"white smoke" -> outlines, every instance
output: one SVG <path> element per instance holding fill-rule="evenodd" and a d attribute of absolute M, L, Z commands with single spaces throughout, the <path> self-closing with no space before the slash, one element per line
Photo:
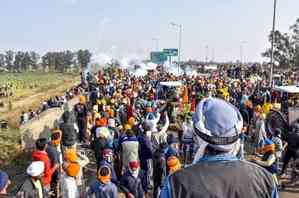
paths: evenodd
<path fill-rule="evenodd" d="M 165 61 L 164 66 L 166 71 L 175 75 L 175 76 L 179 76 L 184 74 L 184 71 L 182 69 L 178 69 L 178 68 L 177 64 L 166 62 Z"/>
<path fill-rule="evenodd" d="M 147 75 L 148 71 L 144 68 L 140 68 L 142 67 L 139 68 L 135 70 L 132 70 L 130 73 L 135 76 L 138 77 L 142 77 Z"/>

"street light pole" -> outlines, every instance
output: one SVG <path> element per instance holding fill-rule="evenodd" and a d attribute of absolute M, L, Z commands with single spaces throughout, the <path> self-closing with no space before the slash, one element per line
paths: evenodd
<path fill-rule="evenodd" d="M 205 46 L 206 54 L 205 59 L 207 65 L 208 63 L 209 56 L 208 58 L 209 50 L 209 46 L 207 46 L 209 45 Z"/>
<path fill-rule="evenodd" d="M 181 55 L 182 41 L 182 25 L 179 25 L 179 52 L 178 56 L 179 54 L 178 59 L 178 73 L 179 75 L 180 67 L 181 59 Z"/>
<path fill-rule="evenodd" d="M 180 68 L 181 56 L 182 40 L 182 26 L 181 24 L 171 23 L 172 26 L 179 28 L 179 42 L 178 57 L 178 73 L 179 75 Z"/>
<path fill-rule="evenodd" d="M 243 46 L 241 43 L 240 48 L 240 62 L 242 66 L 243 63 Z"/>
<path fill-rule="evenodd" d="M 274 59 L 274 50 L 275 34 L 276 18 L 276 12 L 277 4 L 277 0 L 274 0 L 274 5 L 273 20 L 272 33 L 271 50 L 271 58 L 270 62 L 271 66 L 270 73 L 270 85 L 272 88 L 273 84 L 273 75 Z"/>
<path fill-rule="evenodd" d="M 247 42 L 246 41 L 242 41 L 240 45 L 240 62 L 242 67 L 243 65 L 243 60 L 245 63 L 244 58 L 244 46 Z"/>

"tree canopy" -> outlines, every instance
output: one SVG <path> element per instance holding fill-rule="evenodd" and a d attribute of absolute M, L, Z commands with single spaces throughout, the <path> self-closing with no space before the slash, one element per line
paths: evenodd
<path fill-rule="evenodd" d="M 0 67 L 12 72 L 19 72 L 31 70 L 44 70 L 44 71 L 48 70 L 52 71 L 65 72 L 73 68 L 82 68 L 82 69 L 86 68 L 90 61 L 92 54 L 87 50 L 80 50 L 75 52 L 68 50 L 65 51 L 47 52 L 42 56 L 36 52 L 32 51 L 15 51 L 9 50 L 4 53 L 0 53 Z"/>
<path fill-rule="evenodd" d="M 271 32 L 269 36 L 269 42 L 271 43 L 274 38 L 274 61 L 279 63 L 279 66 L 283 68 L 290 68 L 299 67 L 299 18 L 298 18 L 295 23 L 295 24 L 291 25 L 289 29 L 290 31 L 287 33 L 282 33 L 279 31 Z M 263 57 L 267 57 L 270 58 L 271 56 L 271 49 L 269 48 L 263 53 L 262 54 Z"/>

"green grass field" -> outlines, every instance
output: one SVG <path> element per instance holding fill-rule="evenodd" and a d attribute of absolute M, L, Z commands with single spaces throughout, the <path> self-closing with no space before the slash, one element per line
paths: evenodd
<path fill-rule="evenodd" d="M 32 94 L 44 91 L 46 91 L 49 89 L 54 88 L 68 82 L 75 82 L 79 80 L 79 75 L 77 74 L 61 73 L 55 73 L 33 72 L 27 72 L 25 73 L 0 73 L 0 86 L 12 85 L 12 89 L 14 94 L 12 98 L 14 100 L 21 98 L 19 97 L 24 97 L 29 96 Z"/>
<path fill-rule="evenodd" d="M 60 96 L 64 94 L 64 92 L 71 88 L 80 82 L 80 74 L 60 73 L 52 73 L 30 72 L 25 73 L 0 73 L 0 87 L 2 86 L 11 85 L 12 87 L 13 96 L 9 97 L 0 98 L 0 101 L 5 103 L 3 108 L 0 107 L 0 118 L 8 121 L 11 125 L 16 126 L 17 120 L 14 120 L 20 115 L 22 111 L 28 111 L 30 108 L 34 110 L 38 108 L 43 100 L 47 100 L 51 97 Z"/>

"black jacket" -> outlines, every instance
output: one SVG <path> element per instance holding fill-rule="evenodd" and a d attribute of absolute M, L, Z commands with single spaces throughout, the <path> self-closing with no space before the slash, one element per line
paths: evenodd
<path fill-rule="evenodd" d="M 161 148 L 157 150 L 153 153 L 153 176 L 154 186 L 157 187 L 162 187 L 166 174 L 166 161 L 164 151 L 165 153 L 165 149 L 161 149 Z"/>
<path fill-rule="evenodd" d="M 140 169 L 137 179 L 133 177 L 129 171 L 126 171 L 122 177 L 120 181 L 120 188 L 126 195 L 129 193 L 133 194 L 135 198 L 142 198 L 144 197 L 144 193 L 147 193 L 148 191 L 148 179 L 145 173 L 141 170 Z"/>
<path fill-rule="evenodd" d="M 207 162 L 201 162 L 176 172 L 170 176 L 169 181 L 171 192 L 170 192 L 173 198 L 193 198 L 197 197 L 206 198 L 247 198 L 272 198 L 272 193 L 276 192 L 276 186 L 271 174 L 265 169 L 255 164 L 246 161 L 234 160 L 235 161 Z"/>
<path fill-rule="evenodd" d="M 60 128 L 62 132 L 62 142 L 63 146 L 70 146 L 74 145 L 77 141 L 77 135 L 75 130 L 74 123 L 71 122 L 71 119 L 70 112 L 66 111 L 63 115 L 62 118 L 64 122 L 60 125 Z"/>
<path fill-rule="evenodd" d="M 297 151 L 299 147 L 299 132 L 292 132 L 290 133 L 289 134 L 287 140 L 288 145 L 288 149 L 293 151 Z"/>

